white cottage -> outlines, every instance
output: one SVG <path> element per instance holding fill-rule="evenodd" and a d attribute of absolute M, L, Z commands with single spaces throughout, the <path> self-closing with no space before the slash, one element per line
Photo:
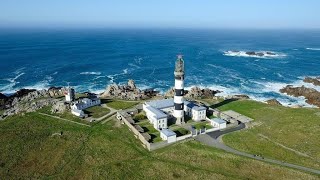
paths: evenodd
<path fill-rule="evenodd" d="M 223 120 L 219 118 L 212 118 L 214 119 L 210 119 L 211 126 L 213 126 L 215 128 L 221 129 L 225 129 L 226 127 L 226 121 Z"/>
<path fill-rule="evenodd" d="M 164 129 L 160 131 L 160 136 L 161 138 L 169 143 L 176 142 L 176 133 L 169 129 Z"/>

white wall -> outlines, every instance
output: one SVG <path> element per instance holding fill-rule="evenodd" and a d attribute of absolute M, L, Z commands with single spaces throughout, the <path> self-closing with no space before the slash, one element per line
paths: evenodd
<path fill-rule="evenodd" d="M 192 119 L 195 121 L 205 120 L 206 118 L 206 110 L 198 111 L 192 110 Z"/>

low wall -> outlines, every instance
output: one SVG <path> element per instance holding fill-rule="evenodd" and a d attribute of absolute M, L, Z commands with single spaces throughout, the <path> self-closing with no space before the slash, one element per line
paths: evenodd
<path fill-rule="evenodd" d="M 193 137 L 192 136 L 191 132 L 190 134 L 185 135 L 183 136 L 177 137 L 177 141 L 185 140 L 185 139 Z"/>
<path fill-rule="evenodd" d="M 147 141 L 146 140 L 138 130 L 130 123 L 129 123 L 125 117 L 119 113 L 118 112 L 117 116 L 120 116 L 122 121 L 124 122 L 135 135 L 135 137 L 139 139 L 142 143 L 144 147 L 148 149 L 149 151 L 151 150 L 151 146 L 149 142 Z"/>

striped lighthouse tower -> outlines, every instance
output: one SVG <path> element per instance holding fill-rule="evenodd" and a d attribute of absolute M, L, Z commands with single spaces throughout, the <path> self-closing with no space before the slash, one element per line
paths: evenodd
<path fill-rule="evenodd" d="M 183 124 L 184 122 L 184 63 L 182 55 L 178 55 L 178 57 L 175 64 L 175 69 L 174 73 L 175 79 L 175 87 L 174 106 L 174 111 L 173 115 L 176 119 L 176 124 Z"/>

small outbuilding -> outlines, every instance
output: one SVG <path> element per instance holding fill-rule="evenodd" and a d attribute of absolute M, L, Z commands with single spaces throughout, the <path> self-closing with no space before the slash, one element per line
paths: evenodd
<path fill-rule="evenodd" d="M 83 118 L 85 117 L 85 115 L 83 111 L 78 109 L 72 109 L 71 112 L 72 114 L 78 117 Z"/>
<path fill-rule="evenodd" d="M 214 119 L 210 119 L 211 126 L 213 126 L 215 128 L 221 129 L 225 129 L 226 127 L 226 121 L 222 120 L 224 119 L 216 118 L 212 118 Z"/>
<path fill-rule="evenodd" d="M 163 140 L 167 140 L 168 143 L 176 142 L 176 133 L 169 129 L 162 129 L 160 132 L 160 136 Z"/>

